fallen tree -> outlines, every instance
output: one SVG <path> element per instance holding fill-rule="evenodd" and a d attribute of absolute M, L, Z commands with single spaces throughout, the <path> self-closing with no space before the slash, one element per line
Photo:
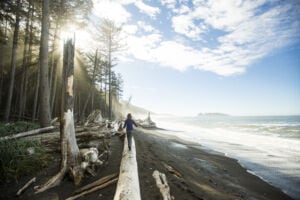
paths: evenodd
<path fill-rule="evenodd" d="M 4 140 L 13 139 L 29 136 L 45 132 L 55 129 L 55 126 L 48 126 L 50 127 L 46 127 L 33 130 L 29 131 L 16 134 L 8 136 L 2 137 L 1 136 L 0 141 Z"/>
<path fill-rule="evenodd" d="M 121 162 L 119 179 L 118 182 L 116 191 L 114 196 L 114 200 L 141 200 L 140 191 L 137 163 L 136 158 L 136 152 L 134 138 L 132 138 L 132 148 L 130 152 L 128 149 L 128 145 L 127 136 L 126 138 L 125 136 L 123 153 Z"/>

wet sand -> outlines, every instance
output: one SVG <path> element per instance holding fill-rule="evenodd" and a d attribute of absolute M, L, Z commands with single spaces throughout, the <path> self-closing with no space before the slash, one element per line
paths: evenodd
<path fill-rule="evenodd" d="M 257 177 L 249 173 L 234 160 L 212 152 L 208 152 L 199 145 L 182 141 L 175 137 L 161 135 L 155 130 L 147 130 L 138 128 L 135 133 L 135 139 L 141 194 L 142 200 L 158 200 L 162 199 L 159 191 L 152 176 L 153 170 L 158 170 L 166 175 L 170 188 L 171 194 L 176 200 L 211 199 L 243 199 L 256 200 L 254 199 L 284 200 L 293 199 L 288 196 L 278 189 L 268 184 Z M 22 178 L 18 183 L 3 185 L 0 186 L 0 199 L 64 199 L 71 196 L 78 187 L 73 185 L 68 179 L 63 180 L 62 184 L 43 193 L 35 195 L 32 187 L 27 190 L 20 198 L 15 196 L 18 189 L 22 187 L 26 182 L 34 176 Z M 120 163 L 122 155 L 123 143 L 117 136 L 110 139 L 110 147 L 111 153 L 107 164 L 101 167 L 97 171 L 97 176 L 85 178 L 80 187 L 92 182 L 102 177 L 119 172 Z M 116 188 L 116 183 L 106 188 L 85 196 L 79 199 L 91 200 L 98 199 L 108 200 L 113 199 Z M 57 172 L 59 168 L 59 153 L 57 162 L 53 162 L 49 167 L 42 172 L 37 174 L 37 185 L 44 182 Z M 181 178 L 176 177 L 167 170 L 164 163 L 172 167 L 181 174 Z"/>
<path fill-rule="evenodd" d="M 173 137 L 166 136 L 160 137 L 158 132 L 153 130 L 142 131 L 138 129 L 135 135 L 141 192 L 142 199 L 145 200 L 161 199 L 161 198 L 152 175 L 153 171 L 156 169 L 166 174 L 170 188 L 171 194 L 176 199 L 184 200 L 203 199 L 253 199 L 285 200 L 292 199 L 280 190 L 263 181 L 259 178 L 249 173 L 235 160 L 216 153 L 206 151 L 199 145 L 185 142 Z M 165 168 L 163 163 L 172 167 L 182 175 L 182 179 L 173 175 Z"/>

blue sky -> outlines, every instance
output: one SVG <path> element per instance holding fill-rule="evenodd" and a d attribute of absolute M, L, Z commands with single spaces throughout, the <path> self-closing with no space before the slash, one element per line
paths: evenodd
<path fill-rule="evenodd" d="M 132 96 L 132 103 L 158 113 L 167 113 L 179 115 L 195 115 L 201 112 L 219 112 L 237 115 L 281 115 L 300 114 L 300 19 L 300 2 L 296 0 L 279 1 L 275 0 L 228 0 L 224 1 L 208 0 L 160 0 L 155 1 L 145 0 L 121 0 L 117 1 L 97 0 L 94 6 L 94 15 L 114 20 L 123 27 L 122 38 L 126 38 L 127 50 L 118 54 L 119 62 L 115 68 L 124 78 L 124 100 Z"/>

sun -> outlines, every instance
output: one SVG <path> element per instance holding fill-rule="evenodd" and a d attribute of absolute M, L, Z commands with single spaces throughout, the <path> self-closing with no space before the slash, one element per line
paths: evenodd
<path fill-rule="evenodd" d="M 75 39 L 75 48 L 78 49 L 85 51 L 87 51 L 91 48 L 92 44 L 90 39 L 93 38 L 87 29 L 88 28 L 81 28 L 77 26 L 72 24 L 68 24 L 61 29 L 60 40 L 61 46 L 63 46 L 64 42 L 68 39 Z"/>

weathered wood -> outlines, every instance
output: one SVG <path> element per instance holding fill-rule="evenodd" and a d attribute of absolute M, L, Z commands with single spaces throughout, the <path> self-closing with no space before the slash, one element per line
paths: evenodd
<path fill-rule="evenodd" d="M 55 126 L 48 126 L 50 127 L 46 127 L 33 130 L 25 132 L 20 133 L 13 135 L 2 137 L 1 136 L 0 141 L 2 140 L 15 139 L 17 138 L 29 136 L 37 134 L 48 131 L 55 129 Z"/>
<path fill-rule="evenodd" d="M 81 158 L 78 146 L 76 140 L 75 136 L 74 117 L 73 111 L 74 103 L 74 83 L 73 85 L 74 77 L 74 44 L 71 39 L 64 44 L 63 75 L 62 100 L 61 111 L 61 124 L 60 128 L 61 138 L 61 155 L 62 157 L 60 171 L 41 187 L 35 193 L 39 193 L 51 188 L 60 184 L 63 178 L 67 172 L 69 170 L 75 184 L 79 184 L 83 175 L 83 171 L 81 170 L 80 163 Z"/>
<path fill-rule="evenodd" d="M 159 188 L 161 195 L 162 193 L 163 199 L 164 200 L 172 200 L 170 193 L 170 189 L 166 178 L 165 174 L 158 172 L 160 171 L 155 170 L 152 175 L 156 182 L 157 187 Z"/>
<path fill-rule="evenodd" d="M 30 180 L 20 189 L 18 191 L 16 194 L 17 196 L 21 195 L 21 193 L 25 191 L 32 183 L 36 182 L 36 177 L 35 177 Z"/>
<path fill-rule="evenodd" d="M 54 124 L 58 119 L 58 117 L 55 117 L 55 118 L 51 120 L 51 124 Z"/>
<path fill-rule="evenodd" d="M 172 174 L 178 177 L 179 178 L 183 177 L 182 176 L 181 174 L 172 167 L 171 166 L 166 164 L 167 163 L 163 163 L 164 167 Z"/>
<path fill-rule="evenodd" d="M 129 151 L 127 137 L 125 137 L 123 153 L 121 162 L 119 179 L 114 197 L 114 200 L 140 200 L 141 198 L 140 194 L 140 190 L 138 174 L 138 170 L 136 158 L 136 154 L 135 143 L 134 138 L 132 138 L 132 142 L 131 151 Z"/>
<path fill-rule="evenodd" d="M 118 175 L 119 174 L 116 173 L 103 177 L 100 179 L 78 189 L 73 193 L 77 194 L 80 193 L 86 190 L 88 190 L 96 186 L 101 185 L 107 182 L 112 179 L 115 179 Z"/>
<path fill-rule="evenodd" d="M 114 178 L 116 179 L 113 179 L 109 181 L 97 186 L 83 192 L 71 197 L 70 197 L 65 200 L 74 200 L 85 195 L 96 191 L 104 188 L 116 182 L 117 182 L 118 178 Z"/>

